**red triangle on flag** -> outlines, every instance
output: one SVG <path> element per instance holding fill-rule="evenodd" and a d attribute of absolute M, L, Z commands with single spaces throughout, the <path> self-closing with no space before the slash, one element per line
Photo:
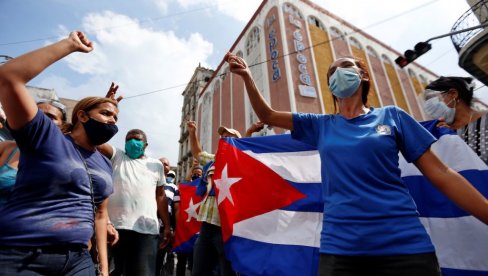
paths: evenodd
<path fill-rule="evenodd" d="M 218 151 L 216 155 L 215 170 L 213 178 L 216 189 L 224 242 L 232 235 L 233 229 L 233 224 L 271 211 L 285 207 L 306 196 L 264 164 L 241 151 L 221 138 L 219 144 Z"/>

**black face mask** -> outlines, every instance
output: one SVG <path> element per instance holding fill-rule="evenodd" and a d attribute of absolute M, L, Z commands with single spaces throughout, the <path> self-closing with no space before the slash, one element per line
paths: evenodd
<path fill-rule="evenodd" d="M 201 177 L 202 176 L 194 175 L 191 177 L 193 181 L 194 180 L 195 180 Z"/>
<path fill-rule="evenodd" d="M 97 146 L 105 143 L 111 139 L 118 131 L 118 127 L 114 124 L 109 124 L 103 123 L 91 118 L 86 122 L 82 124 L 84 128 L 89 140 L 93 145 Z"/>

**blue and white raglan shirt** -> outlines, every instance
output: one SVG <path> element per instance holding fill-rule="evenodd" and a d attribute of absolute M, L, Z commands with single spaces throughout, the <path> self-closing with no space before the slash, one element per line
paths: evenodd
<path fill-rule="evenodd" d="M 59 128 L 46 116 L 39 110 L 33 120 L 19 130 L 10 130 L 21 152 L 16 183 L 9 199 L 0 211 L 0 246 L 11 246 L 34 247 L 65 244 L 87 244 L 93 233 L 94 215 L 90 192 L 90 182 L 82 156 L 86 162 L 93 182 L 94 198 L 97 206 L 113 192 L 112 177 L 112 169 L 110 161 L 97 151 L 89 151 L 77 146 L 69 135 L 63 135 Z"/>
<path fill-rule="evenodd" d="M 348 120 L 340 115 L 327 115 L 294 113 L 292 137 L 318 148 L 321 160 L 321 174 L 323 186 L 324 214 L 320 251 L 322 253 L 341 255 L 372 256 L 410 254 L 434 252 L 434 248 L 429 237 L 419 219 L 415 204 L 400 176 L 398 154 L 400 150 L 408 162 L 416 161 L 435 141 L 434 137 L 409 115 L 397 107 L 391 106 L 382 108 L 371 109 L 369 113 Z"/>
<path fill-rule="evenodd" d="M 168 203 L 168 211 L 170 215 L 170 220 L 171 226 L 174 230 L 176 226 L 176 215 L 174 209 L 174 204 L 180 202 L 180 193 L 179 189 L 177 185 L 173 183 L 167 183 L 165 184 L 164 185 L 164 189 L 165 193 Z"/>

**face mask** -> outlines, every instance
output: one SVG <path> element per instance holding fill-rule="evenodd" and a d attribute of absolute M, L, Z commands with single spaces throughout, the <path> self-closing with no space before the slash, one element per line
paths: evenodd
<path fill-rule="evenodd" d="M 337 68 L 335 72 L 332 75 L 329 80 L 329 88 L 333 95 L 339 98 L 346 98 L 352 96 L 357 90 L 361 83 L 361 78 L 355 69 L 351 68 Z"/>
<path fill-rule="evenodd" d="M 103 144 L 110 140 L 118 131 L 118 127 L 113 124 L 106 124 L 90 118 L 87 122 L 83 123 L 82 124 L 85 130 L 87 136 L 92 145 L 96 145 L 95 146 Z"/>
<path fill-rule="evenodd" d="M 452 124 L 454 120 L 455 114 L 455 107 L 453 108 L 448 107 L 448 105 L 443 101 L 438 98 L 440 97 L 434 97 L 425 101 L 423 105 L 423 108 L 426 114 L 435 119 L 439 119 L 443 118 L 447 124 Z"/>
<path fill-rule="evenodd" d="M 193 180 L 195 180 L 201 177 L 202 176 L 196 175 L 194 175 L 190 178 Z"/>
<path fill-rule="evenodd" d="M 131 139 L 127 141 L 125 145 L 125 153 L 132 159 L 136 159 L 140 157 L 144 154 L 144 147 L 145 143 L 142 141 L 135 139 Z"/>
<path fill-rule="evenodd" d="M 174 178 L 172 177 L 168 177 L 167 175 L 166 179 L 166 183 L 169 183 L 167 184 L 172 183 L 173 183 Z"/>

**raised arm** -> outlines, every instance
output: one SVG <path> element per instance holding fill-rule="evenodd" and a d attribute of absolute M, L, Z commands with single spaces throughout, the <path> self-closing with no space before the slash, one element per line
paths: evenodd
<path fill-rule="evenodd" d="M 200 144 L 199 140 L 197 137 L 197 132 L 196 134 L 197 129 L 196 122 L 194 121 L 188 121 L 187 124 L 187 128 L 189 132 L 189 136 L 190 146 L 193 157 L 197 159 L 199 158 L 199 154 L 202 152 L 202 148 Z"/>
<path fill-rule="evenodd" d="M 225 59 L 229 64 L 230 71 L 242 77 L 252 106 L 262 123 L 291 130 L 293 130 L 293 124 L 291 112 L 276 111 L 271 108 L 262 95 L 256 85 L 246 62 L 241 58 L 231 53 L 227 53 Z"/>
<path fill-rule="evenodd" d="M 461 208 L 479 219 L 486 224 L 488 224 L 488 200 L 480 193 L 462 176 L 447 166 L 429 149 L 414 163 L 417 167 L 433 184 L 437 188 L 444 194 Z"/>
<path fill-rule="evenodd" d="M 28 53 L 9 61 L 0 67 L 0 101 L 4 109 L 8 119 L 9 126 L 13 129 L 19 129 L 33 119 L 38 109 L 34 100 L 30 95 L 25 85 L 32 79 L 53 63 L 74 52 L 89 52 L 93 50 L 92 42 L 81 32 L 71 32 L 69 37 L 53 44 Z"/>
<path fill-rule="evenodd" d="M 258 132 L 262 130 L 264 127 L 264 123 L 263 123 L 259 121 L 255 122 L 246 130 L 245 137 L 251 137 L 254 132 Z"/>
<path fill-rule="evenodd" d="M 119 87 L 119 85 L 117 85 L 113 82 L 112 82 L 110 87 L 105 96 L 106 98 L 110 98 L 118 103 L 123 99 L 123 96 L 117 96 L 116 94 Z M 99 151 L 109 159 L 113 157 L 114 152 L 113 148 L 110 144 L 106 143 L 101 145 L 97 146 L 98 151 Z"/>

